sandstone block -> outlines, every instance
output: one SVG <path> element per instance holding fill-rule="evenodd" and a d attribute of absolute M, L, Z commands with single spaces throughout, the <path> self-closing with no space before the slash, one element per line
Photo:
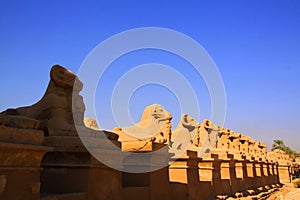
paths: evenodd
<path fill-rule="evenodd" d="M 42 144 L 44 139 L 44 135 L 43 131 L 30 129 L 24 129 L 7 127 L 2 125 L 0 125 L 0 141 L 3 142 L 17 143 L 26 144 L 40 145 Z"/>
<path fill-rule="evenodd" d="M 39 126 L 39 121 L 37 120 L 22 116 L 12 115 L 0 115 L 0 124 L 2 124 L 9 127 L 19 128 L 26 129 L 37 129 Z"/>

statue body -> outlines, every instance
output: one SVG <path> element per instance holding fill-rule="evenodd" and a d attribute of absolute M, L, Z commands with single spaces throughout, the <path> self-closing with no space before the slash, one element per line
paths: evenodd
<path fill-rule="evenodd" d="M 45 136 L 78 136 L 76 127 L 79 127 L 83 130 L 91 131 L 83 123 L 84 118 L 85 106 L 83 101 L 83 97 L 79 94 L 82 89 L 83 85 L 76 75 L 63 67 L 58 65 L 54 65 L 51 70 L 50 75 L 50 80 L 46 91 L 42 98 L 36 103 L 30 106 L 22 107 L 14 109 L 9 109 L 3 112 L 4 115 L 12 115 L 23 116 L 34 119 L 39 121 L 39 129 L 44 131 Z M 105 132 L 105 135 L 112 140 L 116 140 L 117 136 L 113 133 Z"/>
<path fill-rule="evenodd" d="M 172 131 L 172 135 L 171 142 L 169 147 L 169 151 L 170 153 L 174 153 L 174 158 L 181 158 L 179 157 L 184 156 L 187 154 L 187 150 L 192 150 L 196 151 L 200 150 L 201 147 L 199 147 L 200 141 L 200 125 L 198 121 L 186 114 L 183 114 L 179 123 L 177 127 Z"/>
<path fill-rule="evenodd" d="M 118 127 L 111 131 L 119 135 L 119 141 L 125 142 L 132 141 L 148 141 L 160 143 L 170 143 L 171 135 L 171 123 L 172 115 L 166 110 L 161 106 L 157 104 L 152 104 L 154 105 L 147 106 L 144 111 L 142 115 L 141 120 L 136 124 L 132 126 L 122 127 Z"/>

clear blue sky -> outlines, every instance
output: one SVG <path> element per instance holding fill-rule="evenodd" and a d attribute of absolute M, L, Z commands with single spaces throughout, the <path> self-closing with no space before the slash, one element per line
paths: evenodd
<path fill-rule="evenodd" d="M 0 63 L 1 67 L 0 80 L 0 110 L 32 104 L 41 98 L 49 80 L 49 71 L 52 65 L 57 63 L 66 67 L 76 73 L 84 59 L 95 46 L 112 35 L 129 29 L 148 26 L 169 28 L 179 31 L 191 37 L 201 44 L 210 55 L 220 70 L 225 86 L 227 98 L 227 114 L 224 126 L 250 136 L 256 140 L 260 140 L 270 146 L 273 139 L 283 139 L 285 143 L 296 150 L 300 150 L 300 130 L 298 126 L 300 118 L 300 0 L 277 0 L 183 1 L 163 1 L 159 0 L 143 1 L 68 1 L 61 0 L 43 1 L 14 1 L 2 0 L 0 4 Z M 200 121 L 204 118 L 209 118 L 209 97 L 203 81 L 196 77 L 184 62 L 166 52 L 149 51 L 137 52 L 123 57 L 116 61 L 107 75 L 105 85 L 107 93 L 96 94 L 96 102 L 108 102 L 105 95 L 109 95 L 109 89 L 113 88 L 113 81 L 109 82 L 111 75 L 121 73 L 119 69 L 122 65 L 128 68 L 141 64 L 151 62 L 164 63 L 174 67 L 186 75 L 198 90 L 197 95 L 201 102 L 201 112 Z M 130 111 L 135 121 L 137 121 L 145 105 L 156 102 L 162 104 L 174 115 L 173 127 L 176 127 L 180 113 L 176 99 L 170 92 L 158 86 L 146 86 L 135 92 L 130 102 Z M 99 111 L 99 119 L 103 121 L 107 129 L 114 128 L 107 106 L 97 106 Z"/>

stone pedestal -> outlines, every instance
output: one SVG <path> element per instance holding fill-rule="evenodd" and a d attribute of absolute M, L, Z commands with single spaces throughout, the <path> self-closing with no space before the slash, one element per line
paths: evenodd
<path fill-rule="evenodd" d="M 204 180 L 207 183 L 211 182 L 212 190 L 211 189 L 207 189 L 207 193 L 211 193 L 210 197 L 211 196 L 215 196 L 225 194 L 231 194 L 231 185 L 230 180 L 231 176 L 234 176 L 235 172 L 234 173 L 231 169 L 231 163 L 232 155 L 227 152 L 221 151 L 212 151 L 214 152 L 209 155 L 211 155 L 211 159 L 206 158 L 199 163 L 200 173 L 199 171 L 200 181 L 202 184 Z M 218 152 L 218 154 L 213 153 Z M 219 156 L 221 156 L 221 160 Z"/>
<path fill-rule="evenodd" d="M 216 196 L 220 194 L 224 194 L 224 191 L 222 182 L 221 173 L 221 166 L 222 160 L 219 159 L 219 155 L 217 154 L 211 154 L 211 156 L 213 159 L 213 163 L 212 180 L 213 192 L 214 196 Z"/>
<path fill-rule="evenodd" d="M 124 200 L 147 199 L 151 200 L 160 199 L 164 199 L 168 200 L 170 196 L 169 185 L 169 177 L 168 170 L 169 164 L 168 162 L 171 156 L 168 152 L 168 145 L 151 142 L 149 141 L 146 146 L 142 145 L 140 141 L 129 141 L 125 142 L 122 142 L 122 151 L 129 151 L 133 153 L 129 155 L 123 159 L 123 166 L 126 171 L 135 169 L 132 173 L 126 172 L 122 172 L 122 199 Z"/>
<path fill-rule="evenodd" d="M 269 173 L 269 166 L 268 162 L 265 161 L 261 162 L 261 164 L 262 178 L 263 186 L 271 184 L 270 183 L 271 175 Z"/>
<path fill-rule="evenodd" d="M 46 154 L 42 162 L 42 166 L 44 169 L 41 174 L 41 179 L 43 183 L 41 190 L 44 194 L 56 194 L 79 193 L 85 194 L 89 200 L 94 200 L 109 199 L 118 200 L 122 199 L 121 195 L 122 191 L 121 172 L 113 169 L 105 165 L 99 161 L 85 149 L 79 137 L 59 136 L 52 136 L 46 138 L 44 143 L 50 146 L 54 146 L 54 152 Z M 109 149 L 108 146 L 102 145 L 111 141 L 99 138 L 85 138 L 89 146 L 93 146 L 93 151 L 94 155 L 98 152 L 104 152 L 114 159 L 117 159 L 116 154 L 117 153 L 115 149 Z M 113 141 L 115 146 L 117 144 L 120 148 L 120 143 Z"/>
<path fill-rule="evenodd" d="M 8 143 L 0 142 L 0 199 L 15 200 L 22 200 L 26 199 L 35 200 L 39 200 L 40 196 L 40 188 L 41 184 L 40 179 L 40 173 L 42 169 L 40 165 L 41 160 L 45 153 L 51 151 L 51 148 L 44 147 L 40 146 L 20 144 Z"/>
<path fill-rule="evenodd" d="M 40 146 L 43 142 L 44 138 L 44 134 L 41 130 L 36 130 L 38 123 L 37 121 L 29 118 L 17 116 L 4 115 L 0 115 L 0 199 L 11 200 L 22 200 L 26 199 L 35 200 L 40 200 L 40 188 L 41 184 L 40 179 L 40 173 L 42 169 L 40 165 L 43 157 L 47 152 L 52 151 L 52 148 Z"/>
<path fill-rule="evenodd" d="M 259 187 L 263 185 L 262 178 L 263 175 L 262 172 L 263 174 L 261 162 L 257 161 L 254 161 L 254 165 L 256 173 L 255 182 L 255 187 Z"/>
<path fill-rule="evenodd" d="M 236 178 L 244 180 L 244 171 L 243 164 L 244 160 L 236 160 L 235 164 L 236 174 Z"/>
<path fill-rule="evenodd" d="M 278 168 L 279 178 L 280 183 L 290 183 L 290 174 L 289 169 L 290 171 L 290 166 L 288 165 L 283 165 L 279 164 Z"/>
<path fill-rule="evenodd" d="M 171 164 L 169 168 L 169 178 L 170 182 L 182 183 L 183 184 L 188 184 L 188 172 L 187 174 L 188 168 L 188 159 L 186 158 L 182 158 L 177 160 L 172 163 Z"/>
<path fill-rule="evenodd" d="M 255 181 L 256 175 L 256 171 L 254 162 L 247 160 L 246 164 L 247 172 L 247 177 L 246 184 L 248 189 L 251 189 L 256 187 L 256 179 Z"/>
<path fill-rule="evenodd" d="M 277 183 L 275 184 L 280 183 L 279 176 L 279 174 L 278 165 L 279 167 L 278 163 L 274 163 L 273 161 L 272 166 L 272 170 L 274 175 L 275 183 Z"/>
<path fill-rule="evenodd" d="M 201 184 L 199 180 L 199 170 L 198 165 L 200 158 L 197 157 L 197 152 L 188 150 L 186 154 L 186 155 L 172 163 L 169 168 L 169 173 L 171 185 L 173 183 L 177 183 L 177 191 L 185 185 L 187 186 L 185 196 L 189 198 L 186 199 L 192 200 L 201 199 L 207 195 L 201 186 Z M 175 197 L 176 200 L 176 191 L 171 191 L 172 195 L 171 197 Z"/>
<path fill-rule="evenodd" d="M 221 184 L 222 190 L 221 188 L 221 193 L 218 194 L 230 194 L 232 193 L 231 188 L 231 176 L 235 176 L 235 171 L 234 166 L 232 170 L 231 167 L 231 158 L 233 157 L 230 153 L 230 158 L 224 159 L 222 159 L 220 167 L 221 167 Z M 218 185 L 215 185 L 215 189 L 217 186 Z M 218 190 L 220 190 L 219 188 Z"/>
<path fill-rule="evenodd" d="M 276 169 L 276 163 L 272 162 L 269 162 L 268 160 L 269 175 L 270 176 L 269 180 L 269 182 L 270 180 L 269 185 L 271 185 L 279 183 L 279 179 Z"/>
<path fill-rule="evenodd" d="M 236 194 L 234 193 L 239 192 L 245 190 L 245 188 L 243 176 L 243 165 L 242 160 L 238 160 L 232 159 L 230 161 L 230 180 L 231 190 L 232 194 Z"/>

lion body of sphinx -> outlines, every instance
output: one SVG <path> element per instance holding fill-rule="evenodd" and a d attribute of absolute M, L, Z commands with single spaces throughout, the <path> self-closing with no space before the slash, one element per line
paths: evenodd
<path fill-rule="evenodd" d="M 142 115 L 140 122 L 132 126 L 122 127 L 118 127 L 111 131 L 119 135 L 119 141 L 123 142 L 134 141 L 148 141 L 160 143 L 169 143 L 171 138 L 171 127 L 170 120 L 172 119 L 172 115 L 161 106 L 157 104 L 153 104 L 146 107 Z"/>

